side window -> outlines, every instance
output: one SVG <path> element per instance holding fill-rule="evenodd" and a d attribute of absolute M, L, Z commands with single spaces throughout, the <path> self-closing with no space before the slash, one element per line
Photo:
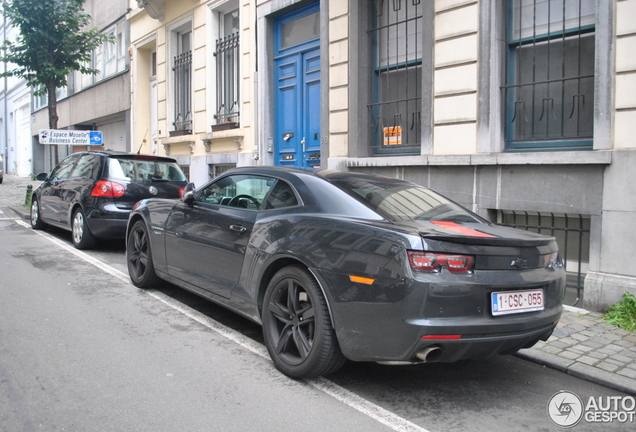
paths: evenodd
<path fill-rule="evenodd" d="M 231 175 L 233 176 L 224 177 L 212 183 L 200 191 L 198 200 L 201 202 L 233 207 L 256 210 L 261 208 L 264 200 L 277 180 L 271 178 L 262 176 L 246 175 Z"/>
<path fill-rule="evenodd" d="M 78 159 L 80 155 L 72 155 L 65 159 L 60 162 L 52 172 L 50 178 L 57 181 L 64 180 L 68 179 L 75 163 Z"/>
<path fill-rule="evenodd" d="M 237 127 L 240 121 L 239 90 L 240 82 L 240 68 L 239 35 L 240 31 L 238 2 L 231 3 L 235 8 L 229 11 L 225 8 L 232 8 L 229 2 L 223 4 L 224 12 L 218 11 L 218 34 L 213 35 L 216 39 L 216 48 L 214 54 L 216 61 L 216 113 L 214 117 L 216 121 L 216 125 L 219 130 L 230 126 Z"/>
<path fill-rule="evenodd" d="M 188 134 L 192 133 L 192 123 L 193 119 L 192 112 L 192 23 L 187 24 L 172 32 L 172 38 L 174 42 L 174 54 L 172 72 L 172 77 L 174 88 L 173 111 L 174 118 L 173 127 L 173 135 Z"/>
<path fill-rule="evenodd" d="M 369 58 L 371 62 L 371 99 L 367 105 L 373 133 L 373 153 L 404 153 L 419 154 L 421 150 L 421 124 L 422 62 L 423 18 L 424 8 L 419 0 L 405 1 L 375 1 L 376 7 L 371 14 L 371 21 L 368 33 L 373 53 Z"/>
<path fill-rule="evenodd" d="M 98 155 L 90 154 L 86 154 L 81 157 L 73 170 L 71 177 L 79 177 L 97 179 L 98 173 L 100 166 L 100 159 L 101 159 Z"/>
<path fill-rule="evenodd" d="M 593 140 L 594 111 L 595 41 L 596 1 L 592 0 L 566 1 L 562 0 L 508 0 L 507 26 L 507 74 L 505 90 L 506 118 L 506 145 L 508 150 L 583 150 L 592 148 Z"/>
<path fill-rule="evenodd" d="M 266 203 L 264 209 L 274 209 L 294 206 L 299 204 L 292 188 L 285 182 L 278 180 L 267 198 Z"/>

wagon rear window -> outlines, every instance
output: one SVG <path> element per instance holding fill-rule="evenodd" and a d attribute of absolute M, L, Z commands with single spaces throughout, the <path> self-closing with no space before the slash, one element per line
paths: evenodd
<path fill-rule="evenodd" d="M 109 158 L 109 176 L 113 178 L 128 179 L 133 182 L 152 181 L 186 181 L 187 179 L 177 164 L 173 162 L 157 159 L 125 159 Z"/>

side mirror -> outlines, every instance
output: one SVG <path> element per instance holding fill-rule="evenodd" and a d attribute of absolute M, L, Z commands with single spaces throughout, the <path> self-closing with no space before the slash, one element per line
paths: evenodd
<path fill-rule="evenodd" d="M 36 180 L 41 181 L 46 181 L 48 174 L 46 173 L 39 173 L 35 178 Z"/>
<path fill-rule="evenodd" d="M 182 201 L 186 204 L 190 206 L 192 206 L 193 205 L 195 200 L 194 193 L 192 190 L 188 190 L 190 191 L 185 191 L 185 192 L 182 198 Z"/>
<path fill-rule="evenodd" d="M 194 191 L 195 187 L 195 184 L 193 183 L 188 183 L 185 188 L 184 191 L 184 197 L 186 193 Z"/>

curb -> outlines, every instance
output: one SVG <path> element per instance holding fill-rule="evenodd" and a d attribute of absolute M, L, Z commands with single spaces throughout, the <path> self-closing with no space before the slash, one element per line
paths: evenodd
<path fill-rule="evenodd" d="M 636 380 L 626 377 L 621 376 L 578 362 L 560 357 L 556 355 L 543 352 L 536 350 L 529 349 L 518 352 L 515 356 L 528 361 L 557 370 L 582 379 L 595 383 L 632 395 L 636 395 Z"/>
<path fill-rule="evenodd" d="M 9 205 L 8 207 L 19 216 L 23 219 L 26 220 L 30 219 L 30 215 L 28 211 L 22 206 L 22 208 L 19 207 L 21 206 Z"/>

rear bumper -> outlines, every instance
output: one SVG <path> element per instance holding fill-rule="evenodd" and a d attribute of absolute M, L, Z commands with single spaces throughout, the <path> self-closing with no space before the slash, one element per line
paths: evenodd
<path fill-rule="evenodd" d="M 546 339 L 550 336 L 561 316 L 563 295 L 565 288 L 565 272 L 540 269 L 512 272 L 504 275 L 500 272 L 477 272 L 469 277 L 450 275 L 443 277 L 438 275 L 410 278 L 406 275 L 385 279 L 377 278 L 372 286 L 356 284 L 348 280 L 348 276 L 332 272 L 324 272 L 314 269 L 329 300 L 335 330 L 343 354 L 352 361 L 418 362 L 423 360 L 416 354 L 427 348 L 440 348 L 429 361 L 452 362 L 464 359 L 488 358 L 498 354 L 510 354 Z M 491 315 L 490 293 L 498 291 L 534 289 L 543 288 L 545 295 L 545 310 L 498 316 Z"/>
<path fill-rule="evenodd" d="M 414 345 L 412 351 L 405 357 L 414 361 L 447 362 L 453 362 L 465 359 L 485 359 L 502 354 L 512 354 L 523 348 L 529 348 L 541 340 L 547 340 L 552 333 L 556 326 L 557 317 L 553 323 L 524 331 L 495 333 L 476 336 L 468 334 L 463 334 L 461 339 L 450 340 L 446 339 L 422 339 Z M 431 347 L 439 350 L 430 355 Z M 429 357 L 425 358 L 427 352 Z"/>
<path fill-rule="evenodd" d="M 127 222 L 131 211 L 119 209 L 112 204 L 108 204 L 100 208 L 92 210 L 87 216 L 86 220 L 91 233 L 97 237 L 102 238 L 122 239 L 125 238 Z"/>

